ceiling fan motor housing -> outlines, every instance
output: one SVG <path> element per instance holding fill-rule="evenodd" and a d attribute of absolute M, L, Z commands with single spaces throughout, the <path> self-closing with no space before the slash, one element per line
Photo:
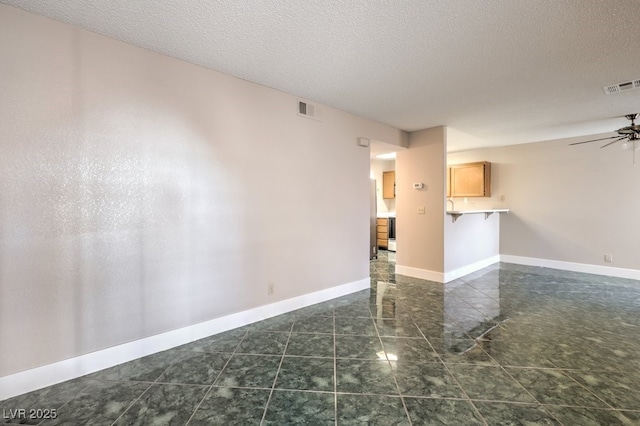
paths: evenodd
<path fill-rule="evenodd" d="M 640 125 L 636 125 L 634 121 L 638 116 L 637 112 L 634 114 L 629 114 L 625 116 L 625 117 L 631 121 L 631 125 L 629 126 L 624 127 L 617 130 L 617 133 L 621 135 L 637 135 L 640 131 Z"/>
<path fill-rule="evenodd" d="M 608 137 L 585 141 L 571 143 L 568 145 L 578 145 L 612 139 L 616 139 L 612 141 L 607 143 L 600 148 L 604 148 L 622 140 L 633 141 L 640 141 L 640 125 L 635 125 L 635 120 L 640 115 L 637 113 L 624 115 L 626 118 L 631 121 L 631 125 L 615 130 L 618 135 L 614 136 Z"/>

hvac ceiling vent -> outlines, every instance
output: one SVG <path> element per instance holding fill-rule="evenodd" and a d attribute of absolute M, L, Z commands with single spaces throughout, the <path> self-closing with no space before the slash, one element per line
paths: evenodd
<path fill-rule="evenodd" d="M 611 85 L 603 87 L 605 94 L 613 94 L 640 88 L 640 79 L 630 81 Z"/>
<path fill-rule="evenodd" d="M 305 101 L 298 101 L 298 112 L 297 110 L 298 115 L 304 117 L 313 119 L 321 122 L 321 108 L 318 106 Z"/>

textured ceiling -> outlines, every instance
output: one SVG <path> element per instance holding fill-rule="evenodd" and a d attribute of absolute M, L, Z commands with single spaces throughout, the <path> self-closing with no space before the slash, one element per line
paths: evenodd
<path fill-rule="evenodd" d="M 300 0 L 109 0 L 0 0 L 5 3 L 151 50 L 220 71 L 410 131 L 446 124 L 484 140 L 486 145 L 504 145 L 607 132 L 628 124 L 622 115 L 640 111 L 640 89 L 606 96 L 601 86 L 640 78 L 640 57 L 637 44 L 640 39 L 640 0 L 385 0 L 322 0 L 311 2 Z"/>

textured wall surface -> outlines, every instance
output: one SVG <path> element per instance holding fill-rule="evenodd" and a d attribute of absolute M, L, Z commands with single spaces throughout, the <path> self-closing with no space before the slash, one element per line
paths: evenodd
<path fill-rule="evenodd" d="M 445 215 L 444 230 L 445 234 L 444 247 L 444 269 L 447 273 L 499 255 L 500 221 L 504 215 L 494 213 L 486 219 L 484 214 L 461 215 L 454 223 L 449 215 Z"/>
<path fill-rule="evenodd" d="M 5 344 L 0 362 L 0 377 L 9 374 L 265 304 L 368 277 L 369 150 L 356 146 L 358 136 L 399 144 L 401 131 L 324 107 L 322 122 L 296 116 L 296 97 L 180 61 L 5 6 L 0 6 L 0 221 L 0 340 Z M 276 283 L 276 295 L 267 297 L 267 282 Z"/>
<path fill-rule="evenodd" d="M 397 152 L 396 165 L 397 253 L 397 265 L 435 272 L 444 272 L 444 211 L 445 189 L 446 127 L 438 127 L 409 134 L 409 149 Z M 419 190 L 413 189 L 413 183 L 424 183 L 425 188 Z M 425 206 L 425 214 L 417 214 L 418 206 Z"/>
<path fill-rule="evenodd" d="M 461 163 L 475 161 L 492 161 L 492 199 L 473 199 L 477 207 L 509 208 L 512 212 L 500 216 L 500 254 L 528 257 L 640 270 L 640 223 L 637 219 L 640 211 L 640 166 L 632 167 L 632 153 L 613 146 L 602 149 L 598 143 L 574 146 L 568 146 L 582 138 L 573 138 L 540 143 L 469 151 L 448 155 L 450 163 Z M 604 262 L 605 253 L 613 255 L 613 263 Z M 504 202 L 498 199 L 504 194 Z"/>
<path fill-rule="evenodd" d="M 452 221 L 451 216 L 445 215 L 444 232 L 445 236 L 443 249 L 445 254 L 444 263 L 444 272 L 450 272 L 462 267 L 486 260 L 499 254 L 500 229 L 499 225 L 504 215 L 494 214 L 487 218 L 482 214 L 461 216 L 456 222 Z M 467 210 L 491 208 L 503 208 L 499 195 L 501 190 L 500 183 L 495 180 L 499 175 L 498 167 L 492 166 L 492 197 L 461 197 L 452 198 L 455 210 Z M 473 145 L 476 141 L 475 137 L 448 126 L 446 130 L 447 140 L 447 149 L 463 146 Z M 458 160 L 464 158 L 464 154 L 448 154 L 447 165 L 468 162 Z M 445 208 L 449 210 L 451 206 L 447 203 Z"/>

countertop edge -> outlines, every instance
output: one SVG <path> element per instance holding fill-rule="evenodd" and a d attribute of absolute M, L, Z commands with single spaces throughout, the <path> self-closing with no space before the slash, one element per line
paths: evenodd
<path fill-rule="evenodd" d="M 506 213 L 510 212 L 510 209 L 485 209 L 481 210 L 450 210 L 446 211 L 447 214 L 454 215 L 474 214 L 487 213 Z"/>

